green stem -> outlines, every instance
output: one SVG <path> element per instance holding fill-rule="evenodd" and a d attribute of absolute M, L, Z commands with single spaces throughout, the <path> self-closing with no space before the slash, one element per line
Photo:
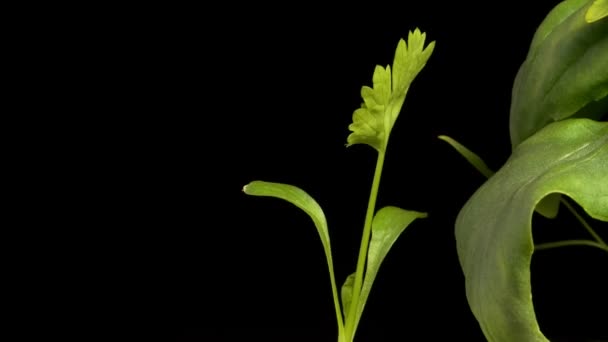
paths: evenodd
<path fill-rule="evenodd" d="M 371 234 L 371 230 L 372 222 L 375 210 L 375 207 L 383 166 L 385 154 L 386 153 L 379 151 L 372 185 L 365 220 L 361 243 L 359 253 L 353 290 L 350 308 L 346 320 L 346 335 L 348 341 L 352 341 L 354 337 L 357 307 L 358 309 L 366 260 Z"/>
<path fill-rule="evenodd" d="M 332 292 L 337 319 L 338 327 L 338 335 L 340 339 L 343 335 L 344 337 L 344 326 L 342 314 L 338 294 L 335 278 L 335 274 L 333 268 L 333 263 L 329 263 L 330 275 L 330 279 L 332 288 Z M 342 342 L 341 340 L 338 342 Z"/>
<path fill-rule="evenodd" d="M 569 202 L 562 197 L 561 199 L 561 203 L 563 203 L 566 207 L 577 219 L 583 226 L 593 237 L 596 241 L 602 245 L 606 246 L 606 244 L 602 239 L 592 228 L 586 221 L 576 210 Z"/>
<path fill-rule="evenodd" d="M 588 246 L 595 247 L 608 252 L 608 247 L 604 244 L 595 241 L 587 240 L 566 240 L 564 241 L 552 242 L 535 245 L 535 250 L 543 250 L 561 247 L 572 246 Z"/>

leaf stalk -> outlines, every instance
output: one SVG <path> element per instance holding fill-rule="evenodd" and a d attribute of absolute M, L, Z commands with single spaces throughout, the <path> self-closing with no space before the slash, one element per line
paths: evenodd
<path fill-rule="evenodd" d="M 360 296 L 365 269 L 365 265 L 371 234 L 371 229 L 380 182 L 385 156 L 385 152 L 379 151 L 367 209 L 362 237 L 359 253 L 353 290 L 352 298 L 348 314 L 346 317 L 346 323 L 345 332 L 348 341 L 352 341 L 356 328 L 355 324 L 357 308 L 359 305 Z"/>

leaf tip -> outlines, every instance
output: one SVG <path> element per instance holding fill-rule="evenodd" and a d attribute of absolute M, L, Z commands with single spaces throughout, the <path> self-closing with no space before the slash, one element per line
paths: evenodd
<path fill-rule="evenodd" d="M 454 139 L 449 136 L 445 135 L 438 135 L 437 138 L 447 143 L 453 147 L 453 148 L 457 149 L 458 144 L 459 145 Z"/>
<path fill-rule="evenodd" d="M 242 188 L 242 192 L 249 195 L 251 194 L 250 187 L 254 182 L 249 182 L 249 183 L 243 186 Z"/>
<path fill-rule="evenodd" d="M 585 14 L 585 21 L 590 24 L 605 18 L 608 17 L 608 0 L 595 0 L 592 4 L 587 10 Z"/>

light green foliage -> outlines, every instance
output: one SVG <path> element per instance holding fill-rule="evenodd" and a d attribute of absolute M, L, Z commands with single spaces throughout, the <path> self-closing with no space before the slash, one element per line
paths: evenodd
<path fill-rule="evenodd" d="M 608 0 L 595 0 L 586 13 L 585 18 L 588 23 L 592 23 L 596 21 L 600 20 L 608 16 Z"/>
<path fill-rule="evenodd" d="M 511 141 L 513 148 L 549 123 L 571 117 L 584 117 L 597 119 L 608 112 L 608 17 L 600 18 L 606 6 L 604 1 L 582 0 L 569 0 L 561 3 L 550 13 L 537 30 L 526 59 L 518 72 L 513 86 L 510 119 L 510 127 Z M 593 21 L 589 22 L 585 17 L 592 12 Z"/>
<path fill-rule="evenodd" d="M 363 87 L 361 93 L 365 104 L 353 114 L 353 123 L 348 127 L 353 133 L 347 137 L 348 145 L 363 143 L 373 147 L 379 152 L 366 215 L 356 272 L 348 277 L 341 289 L 341 307 L 336 285 L 328 229 L 324 213 L 312 197 L 297 187 L 285 184 L 255 181 L 245 186 L 243 191 L 249 195 L 274 197 L 283 199 L 295 205 L 307 213 L 314 222 L 322 242 L 327 259 L 338 326 L 338 342 L 352 342 L 366 302 L 378 270 L 390 248 L 404 229 L 417 218 L 427 217 L 425 213 L 404 210 L 394 207 L 383 208 L 374 216 L 375 206 L 388 139 L 391 130 L 399 114 L 411 82 L 425 65 L 433 50 L 434 41 L 424 48 L 425 34 L 417 30 L 409 33 L 407 45 L 403 39 L 399 41 L 395 54 L 393 68 L 376 66 L 373 77 L 373 88 Z"/>
<path fill-rule="evenodd" d="M 313 198 L 305 192 L 299 188 L 291 185 L 260 181 L 253 181 L 244 187 L 243 190 L 247 195 L 262 196 L 267 196 L 279 198 L 289 202 L 296 206 L 308 214 L 314 223 L 323 245 L 328 262 L 331 266 L 331 252 L 330 241 L 326 219 L 324 214 L 321 208 Z"/>
<path fill-rule="evenodd" d="M 592 121 L 608 113 L 608 0 L 565 0 L 553 9 L 536 31 L 526 59 L 518 71 L 513 87 L 510 117 L 510 130 L 513 153 L 504 166 L 495 173 L 475 154 L 450 137 L 440 135 L 489 180 L 468 200 L 456 219 L 456 237 L 458 257 L 465 276 L 467 301 L 489 342 L 547 341 L 536 320 L 531 296 L 530 263 L 535 246 L 532 240 L 531 221 L 534 210 L 549 218 L 556 217 L 561 202 L 574 214 L 595 240 L 570 240 L 536 246 L 536 250 L 576 244 L 599 247 L 608 253 L 608 246 L 561 196 L 570 196 L 593 218 L 608 222 L 608 123 Z M 361 87 L 363 103 L 353 114 L 347 146 L 366 143 L 379 152 L 366 215 L 356 272 L 346 278 L 339 298 L 334 273 L 328 229 L 323 211 L 311 197 L 299 188 L 284 184 L 255 181 L 244 187 L 244 192 L 251 195 L 276 197 L 291 202 L 309 215 L 317 228 L 327 259 L 338 326 L 338 342 L 352 342 L 379 268 L 398 236 L 416 219 L 426 217 L 425 213 L 387 207 L 375 212 L 375 204 L 390 133 L 399 114 L 411 83 L 425 65 L 434 49 L 434 41 L 424 47 L 426 35 L 416 29 L 398 43 L 392 66 L 375 66 L 371 87 Z"/>
<path fill-rule="evenodd" d="M 254 181 L 243 187 L 243 191 L 248 195 L 261 196 L 268 196 L 282 199 L 291 203 L 308 214 L 314 223 L 322 243 L 326 257 L 329 271 L 336 313 L 340 327 L 343 325 L 337 294 L 337 286 L 336 286 L 328 227 L 324 213 L 316 201 L 308 194 L 299 188 L 291 185 L 260 181 Z"/>
<path fill-rule="evenodd" d="M 341 289 L 341 297 L 343 306 L 343 310 L 346 320 L 350 308 L 351 300 L 352 302 L 353 289 L 356 273 L 352 273 L 352 274 L 348 276 L 343 285 Z"/>
<path fill-rule="evenodd" d="M 368 251 L 366 272 L 354 321 L 354 330 L 356 330 L 375 279 L 381 265 L 393 244 L 401 234 L 415 219 L 428 217 L 426 213 L 404 210 L 397 207 L 388 206 L 381 209 L 375 215 L 372 225 L 372 235 Z M 351 283 L 350 279 L 355 275 L 353 274 L 347 278 L 343 290 L 347 287 L 347 292 L 349 290 L 347 285 Z"/>
<path fill-rule="evenodd" d="M 536 321 L 531 298 L 530 276 L 529 267 L 534 248 L 531 232 L 531 216 L 537 204 L 548 195 L 555 193 L 565 194 L 579 203 L 591 217 L 608 222 L 608 124 L 585 119 L 571 119 L 551 124 L 518 146 L 506 164 L 477 191 L 464 206 L 457 219 L 456 232 L 458 256 L 465 275 L 467 297 L 469 304 L 487 339 L 492 342 L 513 341 L 546 341 Z"/>
<path fill-rule="evenodd" d="M 359 109 L 353 113 L 353 123 L 348 126 L 352 132 L 347 139 L 348 146 L 355 144 L 368 144 L 380 152 L 385 152 L 391 130 L 400 112 L 410 85 L 425 65 L 435 47 L 435 42 L 431 42 L 425 49 L 424 46 L 426 35 L 416 28 L 413 32 L 409 32 L 407 44 L 402 38 L 399 42 L 395 53 L 392 71 L 390 66 L 384 67 L 376 66 L 373 76 L 373 87 L 363 86 L 361 90 L 361 95 L 364 101 Z"/>
<path fill-rule="evenodd" d="M 564 22 L 569 17 L 588 3 L 590 0 L 565 0 L 556 5 L 548 14 L 536 30 L 528 52 L 528 56 L 536 52 L 536 51 L 539 46 L 555 28 Z"/>

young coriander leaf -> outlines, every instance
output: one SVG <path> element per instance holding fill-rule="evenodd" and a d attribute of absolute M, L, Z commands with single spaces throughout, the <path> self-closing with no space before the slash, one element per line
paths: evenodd
<path fill-rule="evenodd" d="M 353 113 L 353 122 L 349 126 L 349 130 L 353 132 L 347 137 L 347 147 L 356 144 L 366 144 L 374 148 L 379 152 L 385 152 L 391 130 L 400 112 L 410 85 L 418 74 L 426 64 L 435 46 L 434 40 L 424 48 L 426 34 L 416 28 L 413 32 L 409 32 L 407 44 L 402 38 L 398 43 L 394 58 L 392 71 L 390 64 L 385 68 L 381 66 L 376 66 L 372 79 L 373 87 L 363 86 L 361 90 L 363 101 L 362 106 Z"/>

